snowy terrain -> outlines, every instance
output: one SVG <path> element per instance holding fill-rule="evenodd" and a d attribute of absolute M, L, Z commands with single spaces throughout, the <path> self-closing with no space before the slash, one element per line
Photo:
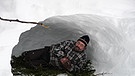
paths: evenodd
<path fill-rule="evenodd" d="M 0 61 L 1 59 L 0 68 L 0 76 L 12 76 L 11 72 L 10 59 L 13 50 L 13 54 L 18 55 L 23 51 L 42 47 L 45 45 L 49 45 L 53 42 L 58 42 L 62 40 L 71 39 L 75 39 L 79 37 L 80 35 L 85 34 L 89 34 L 92 40 L 87 50 L 88 58 L 91 59 L 97 71 L 96 70 L 97 73 L 102 72 L 112 73 L 105 76 L 135 76 L 135 58 L 134 60 L 135 54 L 134 50 L 135 48 L 135 13 L 135 1 L 133 0 L 104 0 L 100 1 L 96 0 L 92 1 L 92 0 L 46 0 L 25 0 L 21 1 L 13 0 L 1 0 L 0 3 L 0 16 L 6 18 L 17 18 L 22 20 L 31 21 L 42 21 L 44 24 L 49 26 L 49 28 L 44 28 L 40 26 L 37 25 L 37 26 L 29 24 L 12 23 L 8 22 L 0 21 Z M 67 15 L 65 16 L 60 16 L 62 15 Z M 78 15 L 73 15 L 73 14 L 77 14 Z M 51 17 L 54 16 L 56 17 Z"/>

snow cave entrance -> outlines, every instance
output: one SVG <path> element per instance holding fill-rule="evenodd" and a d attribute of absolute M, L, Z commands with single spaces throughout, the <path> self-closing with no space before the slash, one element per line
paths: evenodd
<path fill-rule="evenodd" d="M 12 54 L 12 58 L 11 63 L 12 69 L 11 69 L 13 74 L 15 75 L 20 70 L 17 70 L 18 66 L 22 67 L 23 62 L 20 60 L 24 59 L 20 57 L 22 57 L 22 53 L 26 51 L 29 51 L 42 48 L 46 46 L 49 46 L 53 44 L 59 43 L 66 40 L 73 40 L 75 41 L 80 37 L 87 34 L 88 35 L 90 36 L 90 34 L 89 34 L 84 31 L 83 31 L 82 27 L 77 25 L 74 21 L 70 21 L 66 19 L 67 20 L 63 20 L 64 18 L 55 17 L 53 18 L 45 19 L 47 20 L 40 22 L 47 26 L 49 27 L 47 28 L 45 28 L 39 25 L 35 25 L 37 26 L 31 28 L 31 29 L 27 31 L 22 33 L 19 39 L 19 41 L 17 45 L 13 48 Z M 86 52 L 88 50 L 90 50 L 90 46 L 88 44 Z"/>

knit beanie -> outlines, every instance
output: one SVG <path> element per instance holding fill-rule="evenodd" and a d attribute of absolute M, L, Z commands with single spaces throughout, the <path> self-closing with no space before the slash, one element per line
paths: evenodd
<path fill-rule="evenodd" d="M 82 41 L 87 47 L 88 42 L 89 44 L 90 39 L 88 35 L 85 35 L 81 37 L 77 40 L 80 41 Z"/>

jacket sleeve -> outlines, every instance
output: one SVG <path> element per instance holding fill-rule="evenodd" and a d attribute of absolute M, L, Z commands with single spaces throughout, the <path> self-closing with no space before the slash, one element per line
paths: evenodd
<path fill-rule="evenodd" d="M 68 41 L 64 41 L 58 44 L 52 45 L 52 53 L 56 55 L 59 59 L 65 57 L 65 52 L 64 54 L 66 43 L 67 45 Z"/>
<path fill-rule="evenodd" d="M 82 69 L 83 71 L 83 69 L 86 64 L 86 56 L 85 55 L 83 56 L 82 57 L 77 59 L 75 63 L 76 64 L 71 64 L 71 68 L 68 70 L 71 72 L 80 72 Z"/>

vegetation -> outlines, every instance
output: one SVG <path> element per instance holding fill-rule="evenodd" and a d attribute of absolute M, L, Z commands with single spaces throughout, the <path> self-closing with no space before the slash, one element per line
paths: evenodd
<path fill-rule="evenodd" d="M 40 67 L 37 69 L 35 69 L 29 68 L 29 66 L 25 64 L 25 63 L 22 56 L 17 57 L 13 56 L 12 57 L 11 64 L 12 68 L 13 69 L 11 69 L 14 76 L 57 76 L 57 75 L 62 73 L 63 75 L 63 73 L 67 75 L 68 76 L 97 76 L 95 75 L 94 74 L 95 70 L 93 66 L 91 64 L 90 60 L 88 60 L 86 65 L 84 69 L 84 70 L 79 73 L 80 72 L 76 73 L 71 73 L 65 70 L 60 70 L 56 68 L 53 68 L 49 66 L 45 68 Z"/>

